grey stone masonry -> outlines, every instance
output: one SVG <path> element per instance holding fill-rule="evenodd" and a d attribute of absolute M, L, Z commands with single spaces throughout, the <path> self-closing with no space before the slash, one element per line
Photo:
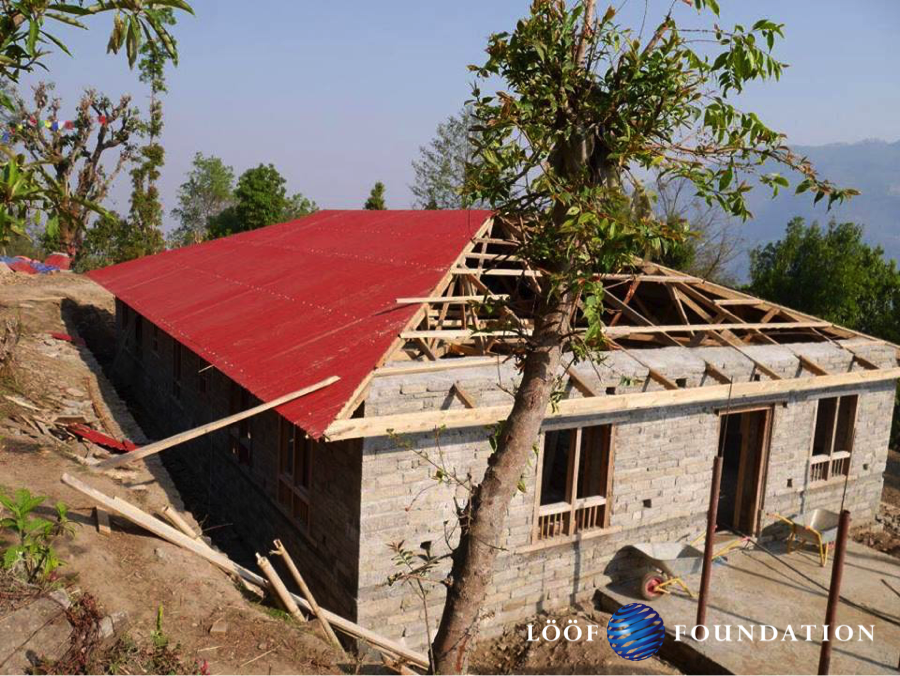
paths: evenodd
<path fill-rule="evenodd" d="M 319 447 L 313 460 L 309 498 L 309 528 L 301 528 L 277 502 L 279 431 L 279 415 L 273 410 L 249 419 L 251 446 L 250 464 L 241 464 L 231 455 L 229 430 L 220 430 L 164 452 L 164 458 L 186 463 L 193 481 L 179 489 L 192 492 L 206 511 L 233 527 L 247 545 L 263 555 L 269 552 L 276 537 L 282 540 L 302 572 L 318 601 L 325 607 L 351 619 L 355 618 L 358 566 L 361 441 L 334 442 Z M 134 315 L 117 302 L 117 325 L 119 329 L 119 351 L 113 375 L 118 387 L 125 390 L 153 422 L 153 434 L 166 436 L 230 415 L 231 380 L 214 368 L 204 370 L 208 364 L 182 346 L 180 388 L 175 389 L 174 339 L 160 330 L 154 339 L 154 327 L 147 320 L 142 320 L 140 350 L 135 338 Z M 248 405 L 256 405 L 261 402 L 251 397 Z M 255 560 L 246 562 L 255 569 Z"/>
<path fill-rule="evenodd" d="M 452 479 L 437 480 L 439 466 L 461 480 L 480 480 L 491 452 L 490 429 L 482 426 L 394 437 L 384 436 L 323 445 L 313 459 L 308 529 L 289 516 L 277 501 L 279 416 L 272 410 L 248 421 L 252 447 L 249 464 L 240 464 L 230 451 L 230 431 L 222 430 L 166 452 L 189 465 L 195 480 L 190 488 L 205 499 L 208 512 L 224 518 L 256 550 L 265 553 L 276 536 L 285 542 L 322 605 L 379 633 L 420 648 L 428 642 L 424 609 L 417 595 L 402 583 L 388 584 L 388 579 L 399 570 L 391 546 L 445 553 L 458 540 L 455 505 L 467 499 L 467 489 Z M 537 454 L 532 460 L 511 503 L 490 591 L 484 606 L 483 626 L 489 635 L 532 614 L 590 598 L 599 585 L 644 574 L 627 546 L 638 542 L 690 541 L 704 530 L 713 456 L 717 453 L 723 405 L 691 405 L 618 412 L 565 421 L 547 421 L 545 430 L 591 425 L 609 425 L 612 456 L 608 527 L 535 542 Z M 775 523 L 770 512 L 793 513 L 820 507 L 837 510 L 843 499 L 858 525 L 874 517 L 880 496 L 886 460 L 895 383 L 888 381 L 857 386 L 789 393 L 751 402 L 769 411 L 770 429 L 759 511 L 763 528 Z M 144 320 L 138 345 L 133 313 L 118 302 L 119 352 L 113 374 L 154 423 L 155 435 L 168 435 L 230 414 L 231 381 L 185 348 L 181 349 L 181 378 L 176 384 L 176 341 Z M 459 359 L 463 367 L 416 374 L 375 376 L 363 406 L 365 417 L 465 407 L 452 388 L 457 382 L 479 406 L 510 404 L 519 378 L 513 364 Z M 686 388 L 719 384 L 706 374 L 706 360 L 737 382 L 766 378 L 747 357 L 729 347 L 669 348 L 635 350 L 640 362 L 623 352 L 612 352 L 599 362 L 576 365 L 579 375 L 602 397 L 663 388 L 647 376 L 649 366 Z M 858 394 L 849 476 L 814 482 L 809 468 L 819 399 Z M 785 378 L 815 377 L 800 366 L 802 354 L 833 374 L 863 369 L 848 351 L 832 343 L 797 343 L 786 345 L 744 346 L 744 351 Z M 857 354 L 886 369 L 896 365 L 893 346 L 856 340 L 851 343 Z M 433 631 L 442 611 L 443 586 L 430 586 L 427 608 Z M 430 577 L 439 578 L 449 570 L 444 559 Z M 583 396 L 569 384 L 566 397 Z"/>
<path fill-rule="evenodd" d="M 625 545 L 648 541 L 691 540 L 704 530 L 713 456 L 717 453 L 721 407 L 694 405 L 602 415 L 569 423 L 548 422 L 547 427 L 611 424 L 615 452 L 609 527 L 586 536 L 534 542 L 535 462 L 524 476 L 525 491 L 517 494 L 508 510 L 506 528 L 482 622 L 489 634 L 538 612 L 590 598 L 596 588 L 614 579 L 643 575 Z M 396 569 L 388 544 L 401 542 L 410 550 L 429 542 L 434 553 L 444 553 L 456 540 L 454 499 L 464 500 L 465 489 L 435 480 L 435 464 L 480 480 L 490 453 L 489 429 L 479 427 L 364 440 L 360 532 L 359 622 L 422 648 L 427 640 L 422 603 L 408 587 L 385 584 Z M 894 395 L 894 381 L 859 387 L 788 394 L 758 403 L 772 409 L 770 443 L 761 509 L 764 515 L 772 512 L 793 513 L 820 507 L 838 510 L 844 490 L 843 477 L 810 485 L 809 464 L 818 398 L 858 393 L 859 401 L 846 502 L 857 524 L 872 519 L 880 497 Z M 518 380 L 513 364 L 501 364 L 374 378 L 366 402 L 366 416 L 465 407 L 451 389 L 457 381 L 480 406 L 510 404 Z M 640 360 L 687 387 L 717 385 L 706 373 L 705 359 L 738 382 L 754 378 L 754 363 L 730 347 L 688 348 L 673 347 L 639 351 Z M 802 354 L 834 374 L 862 369 L 847 351 L 829 343 L 746 346 L 745 351 L 785 378 L 814 377 L 802 368 L 797 355 Z M 663 388 L 648 377 L 648 367 L 617 351 L 598 364 L 579 363 L 577 372 L 603 396 Z M 892 347 L 883 344 L 854 345 L 855 352 L 884 368 L 896 365 Z M 436 585 L 429 596 L 428 615 L 435 623 L 442 610 L 443 591 Z M 431 575 L 439 579 L 450 567 L 445 564 Z M 582 396 L 570 386 L 566 396 Z M 763 527 L 775 521 L 763 516 Z"/>

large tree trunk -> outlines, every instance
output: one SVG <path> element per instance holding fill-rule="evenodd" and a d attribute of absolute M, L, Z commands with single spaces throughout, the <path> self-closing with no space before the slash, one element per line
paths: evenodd
<path fill-rule="evenodd" d="M 560 366 L 562 346 L 569 329 L 575 302 L 575 292 L 569 292 L 561 297 L 554 297 L 543 311 L 536 313 L 532 348 L 524 361 L 522 378 L 511 413 L 503 425 L 496 452 L 491 455 L 484 478 L 471 497 L 467 513 L 462 519 L 460 542 L 453 555 L 449 586 L 441 623 L 433 644 L 435 671 L 440 674 L 458 674 L 467 672 L 470 641 L 477 633 L 479 616 L 492 575 L 501 535 L 505 529 L 507 510 L 531 455 L 549 404 L 556 376 Z"/>

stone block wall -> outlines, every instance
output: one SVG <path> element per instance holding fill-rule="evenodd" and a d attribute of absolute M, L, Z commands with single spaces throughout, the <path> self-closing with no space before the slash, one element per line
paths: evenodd
<path fill-rule="evenodd" d="M 641 542 L 691 540 L 704 530 L 713 458 L 717 452 L 721 406 L 695 405 L 600 415 L 587 419 L 547 422 L 546 429 L 604 424 L 613 424 L 614 461 L 610 528 L 578 538 L 532 542 L 535 492 L 535 462 L 524 476 L 525 492 L 516 494 L 508 512 L 507 525 L 484 612 L 486 633 L 498 633 L 506 626 L 539 612 L 590 598 L 599 585 L 643 574 L 625 545 Z M 397 571 L 388 544 L 401 541 L 411 551 L 428 542 L 438 555 L 456 542 L 453 497 L 463 500 L 467 491 L 453 484 L 434 481 L 435 463 L 480 480 L 491 452 L 485 427 L 366 439 L 363 451 L 360 539 L 359 622 L 378 627 L 387 635 L 420 647 L 426 644 L 423 605 L 409 588 L 385 583 Z M 762 510 L 792 513 L 821 506 L 838 510 L 844 484 L 843 477 L 810 486 L 807 481 L 815 412 L 819 397 L 859 393 L 859 405 L 847 500 L 857 525 L 871 519 L 879 501 L 893 404 L 893 381 L 842 390 L 804 392 L 752 403 L 772 407 L 771 441 Z M 464 407 L 451 388 L 457 382 L 482 406 L 510 403 L 517 379 L 511 364 L 460 369 L 374 378 L 366 403 L 366 416 Z M 704 358 L 738 381 L 749 381 L 756 373 L 752 362 L 729 348 L 672 348 L 640 351 L 640 360 L 674 380 L 683 378 L 687 387 L 718 384 L 705 374 Z M 786 346 L 747 346 L 746 351 L 786 378 L 814 376 L 801 370 L 797 354 L 804 354 L 834 374 L 862 368 L 835 345 L 817 343 Z M 579 373 L 601 393 L 612 387 L 617 394 L 662 388 L 647 377 L 647 367 L 618 351 L 599 364 L 579 364 Z M 855 348 L 865 357 L 887 368 L 894 357 L 888 346 Z M 433 630 L 442 610 L 443 590 L 434 586 L 427 607 Z M 438 579 L 450 568 L 446 561 L 432 576 Z M 567 396 L 582 396 L 572 388 Z M 763 517 L 763 527 L 773 521 Z"/>
<path fill-rule="evenodd" d="M 191 485 L 179 487 L 194 494 L 206 512 L 233 526 L 242 540 L 256 551 L 266 555 L 276 537 L 284 542 L 321 605 L 351 619 L 355 617 L 359 566 L 359 521 L 361 466 L 361 440 L 332 443 L 318 448 L 313 459 L 310 493 L 310 518 L 308 532 L 297 525 L 277 504 L 279 414 L 270 410 L 249 419 L 252 447 L 250 465 L 239 464 L 230 451 L 229 430 L 219 430 L 162 453 L 167 463 L 185 463 L 192 478 Z M 174 386 L 174 339 L 159 329 L 154 351 L 153 326 L 145 319 L 142 323 L 141 350 L 136 343 L 134 328 L 135 315 L 117 302 L 117 325 L 119 329 L 119 351 L 114 367 L 114 379 L 154 426 L 146 430 L 157 437 L 164 437 L 230 415 L 231 380 L 214 368 L 201 372 L 208 364 L 185 347 L 181 348 L 181 391 L 178 397 Z M 242 562 L 255 569 L 255 559 Z M 250 396 L 250 407 L 261 402 Z"/>
<path fill-rule="evenodd" d="M 490 452 L 489 429 L 480 427 L 331 444 L 314 462 L 310 530 L 305 534 L 276 505 L 277 414 L 270 412 L 252 419 L 253 465 L 241 466 L 230 456 L 227 430 L 211 434 L 169 453 L 188 462 L 213 511 L 234 523 L 242 537 L 263 552 L 275 536 L 285 540 L 324 606 L 385 635 L 422 648 L 427 641 L 423 608 L 416 594 L 401 584 L 387 585 L 388 578 L 399 570 L 390 547 L 395 542 L 412 551 L 426 544 L 439 555 L 456 542 L 454 498 L 463 502 L 468 492 L 454 481 L 434 481 L 436 466 L 453 469 L 461 482 L 481 479 Z M 712 461 L 718 447 L 720 407 L 693 405 L 548 422 L 545 429 L 611 423 L 614 458 L 610 526 L 599 533 L 536 543 L 532 541 L 535 494 L 535 460 L 524 474 L 524 489 L 513 498 L 491 588 L 484 610 L 487 634 L 535 613 L 591 598 L 597 586 L 642 574 L 625 546 L 640 542 L 691 540 L 704 529 Z M 757 402 L 772 407 L 772 430 L 762 510 L 791 513 L 818 507 L 839 508 L 844 479 L 809 485 L 808 469 L 817 400 L 825 395 L 860 394 L 847 500 L 857 525 L 872 517 L 880 497 L 895 385 L 889 381 L 839 391 L 812 391 Z M 142 350 L 135 349 L 133 327 L 119 307 L 121 348 L 115 371 L 158 425 L 157 435 L 172 433 L 228 415 L 231 382 L 212 368 L 202 395 L 199 371 L 206 365 L 186 349 L 182 356 L 182 397 L 173 395 L 173 339 L 161 332 L 158 351 L 152 351 L 152 327 L 144 321 Z M 518 380 L 510 363 L 373 379 L 365 404 L 365 416 L 464 407 L 451 388 L 457 382 L 482 406 L 510 403 Z M 579 375 L 605 396 L 663 388 L 647 377 L 649 365 L 686 387 L 716 385 L 705 372 L 704 358 L 739 382 L 757 377 L 753 363 L 730 348 L 669 348 L 639 351 L 639 361 L 618 351 L 597 364 L 578 364 Z M 785 378 L 813 376 L 801 369 L 797 355 L 802 353 L 835 374 L 862 368 L 831 343 L 743 348 Z M 885 368 L 894 364 L 890 346 L 854 346 L 861 355 Z M 443 608 L 443 587 L 434 586 L 427 602 L 433 631 Z M 448 568 L 445 561 L 432 575 L 438 579 Z M 583 396 L 571 386 L 566 396 Z"/>

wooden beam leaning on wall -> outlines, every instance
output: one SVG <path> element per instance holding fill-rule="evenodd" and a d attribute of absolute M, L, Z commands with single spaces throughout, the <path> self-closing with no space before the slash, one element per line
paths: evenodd
<path fill-rule="evenodd" d="M 111 469 L 160 452 L 169 448 L 231 425 L 235 423 L 294 400 L 328 386 L 339 380 L 339 376 L 332 376 L 314 384 L 255 407 L 204 425 L 177 434 L 162 440 L 149 444 L 131 452 L 105 460 L 91 467 L 95 470 L 102 470 Z"/>
<path fill-rule="evenodd" d="M 550 421 L 597 415 L 702 403 L 707 404 L 728 401 L 730 392 L 733 404 L 748 400 L 772 399 L 793 393 L 841 387 L 850 387 L 875 382 L 900 379 L 900 367 L 876 371 L 858 371 L 808 378 L 756 381 L 668 390 L 620 394 L 615 396 L 566 399 L 559 402 L 556 410 L 549 407 L 545 417 Z M 452 409 L 343 420 L 337 420 L 330 425 L 324 436 L 330 440 L 383 436 L 390 430 L 400 433 L 429 432 L 439 427 L 462 428 L 492 424 L 505 419 L 512 409 L 512 404 L 472 409 Z"/>
<path fill-rule="evenodd" d="M 96 503 L 123 517 L 150 532 L 166 540 L 198 555 L 222 569 L 264 589 L 269 585 L 264 578 L 232 561 L 226 556 L 214 550 L 201 541 L 193 540 L 176 529 L 144 512 L 121 498 L 108 496 L 70 475 L 63 473 L 62 482 L 90 498 Z M 333 627 L 353 638 L 361 639 L 384 653 L 399 658 L 424 669 L 429 668 L 428 658 L 422 654 L 411 650 L 396 642 L 381 636 L 326 609 L 319 608 Z M 290 594 L 294 602 L 309 613 L 313 611 L 306 600 L 294 594 Z"/>

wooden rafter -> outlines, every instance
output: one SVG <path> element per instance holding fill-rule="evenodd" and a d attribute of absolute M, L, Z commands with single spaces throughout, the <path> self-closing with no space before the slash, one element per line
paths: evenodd
<path fill-rule="evenodd" d="M 831 388 L 860 386 L 870 383 L 900 379 L 900 367 L 875 371 L 856 371 L 812 378 L 751 382 L 695 387 L 673 390 L 639 392 L 610 396 L 567 399 L 558 402 L 556 408 L 548 407 L 545 418 L 549 421 L 685 405 L 706 404 L 729 401 L 735 406 L 746 400 L 758 401 L 761 397 L 772 400 L 799 392 Z M 480 426 L 494 423 L 507 418 L 512 408 L 512 404 L 471 409 L 451 409 L 342 420 L 337 420 L 329 426 L 325 436 L 331 440 L 385 435 L 389 429 L 399 433 L 427 432 L 444 426 L 449 429 Z"/>
<path fill-rule="evenodd" d="M 477 403 L 475 399 L 459 382 L 455 382 L 452 387 L 455 394 L 460 400 L 466 408 L 473 409 L 477 407 Z"/>
<path fill-rule="evenodd" d="M 738 351 L 746 358 L 752 362 L 757 370 L 763 373 L 773 380 L 780 380 L 781 376 L 764 364 L 749 354 L 738 344 L 714 331 L 709 331 L 709 334 L 715 339 L 721 341 L 724 345 L 728 345 Z"/>
<path fill-rule="evenodd" d="M 629 347 L 639 350 L 662 344 L 689 348 L 716 343 L 734 348 L 753 363 L 757 371 L 773 379 L 780 378 L 774 370 L 748 354 L 742 347 L 757 342 L 781 345 L 794 352 L 802 368 L 819 377 L 829 374 L 827 369 L 789 347 L 804 332 L 817 341 L 860 335 L 832 324 L 722 286 L 651 263 L 636 261 L 634 270 L 598 275 L 608 286 L 604 299 L 607 309 L 604 331 L 607 341 L 626 341 Z M 519 244 L 506 235 L 516 235 L 514 226 L 490 222 L 483 227 L 448 272 L 446 281 L 427 296 L 397 298 L 398 305 L 422 304 L 424 311 L 397 337 L 402 350 L 394 351 L 398 359 L 442 361 L 449 355 L 513 354 L 530 334 L 533 324 L 530 314 L 530 289 L 539 290 L 541 271 L 527 268 L 511 249 Z M 707 374 L 722 384 L 731 379 L 715 366 L 705 361 Z M 649 376 L 670 390 L 677 386 L 654 369 Z M 878 367 L 853 352 L 854 360 L 870 371 Z M 574 321 L 578 331 L 586 330 L 580 307 Z M 501 302 L 485 311 L 485 300 L 516 301 L 511 305 Z M 570 380 L 587 397 L 589 388 L 576 382 L 577 377 Z M 627 290 L 611 291 L 627 282 Z M 665 298 L 669 311 L 658 305 Z M 673 319 L 681 323 L 666 324 Z"/>
<path fill-rule="evenodd" d="M 728 376 L 712 363 L 708 361 L 704 360 L 705 368 L 705 372 L 722 384 L 730 384 L 733 379 Z"/>
<path fill-rule="evenodd" d="M 679 389 L 679 386 L 656 369 L 651 366 L 632 352 L 613 342 L 613 345 L 617 350 L 621 351 L 642 366 L 648 370 L 648 376 L 652 379 L 660 384 L 665 388 L 670 390 Z"/>
<path fill-rule="evenodd" d="M 567 371 L 567 373 L 574 387 L 579 390 L 583 396 L 590 397 L 599 396 L 598 392 L 573 368 L 570 367 Z"/>

